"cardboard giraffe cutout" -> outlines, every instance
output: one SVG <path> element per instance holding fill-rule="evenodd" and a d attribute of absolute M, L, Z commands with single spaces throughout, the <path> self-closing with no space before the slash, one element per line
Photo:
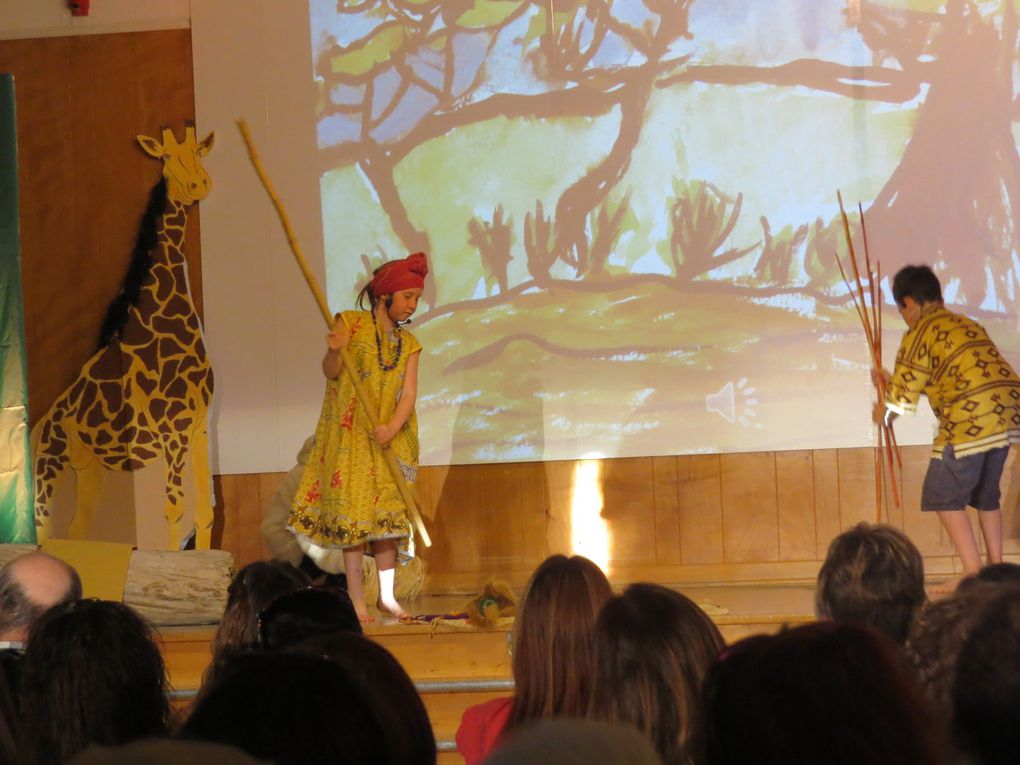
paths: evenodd
<path fill-rule="evenodd" d="M 70 465 L 76 472 L 76 509 L 70 529 L 71 538 L 88 538 L 106 471 L 136 471 L 161 458 L 165 466 L 165 510 L 169 549 L 179 549 L 190 535 L 192 529 L 182 530 L 185 467 L 189 458 L 195 482 L 195 548 L 209 548 L 213 516 L 208 437 L 208 416 L 213 390 L 213 376 L 202 337 L 202 328 L 190 294 L 183 246 L 187 209 L 208 194 L 212 183 L 200 160 L 212 149 L 214 134 L 197 143 L 193 127 L 187 127 L 184 140 L 179 144 L 170 130 L 164 129 L 161 140 L 138 135 L 143 151 L 163 162 L 166 203 L 158 228 L 158 244 L 149 252 L 142 251 L 146 270 L 136 300 L 111 338 L 87 361 L 76 379 L 32 430 L 36 504 L 36 527 L 41 541 L 51 535 L 51 504 L 56 478 Z"/>

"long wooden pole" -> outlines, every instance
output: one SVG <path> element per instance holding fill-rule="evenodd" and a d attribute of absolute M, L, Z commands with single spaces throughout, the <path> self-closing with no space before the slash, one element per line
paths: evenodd
<path fill-rule="evenodd" d="M 262 164 L 245 120 L 239 118 L 236 122 L 242 135 L 251 161 L 263 186 L 270 197 L 282 224 L 290 247 L 325 320 L 331 331 L 336 325 L 323 293 L 308 265 L 290 223 L 289 217 Z M 392 450 L 382 445 L 381 450 L 386 464 L 406 506 L 410 517 L 424 545 L 430 548 L 431 539 L 423 522 L 411 489 L 408 485 Z M 374 429 L 380 424 L 378 409 L 370 393 L 356 374 L 354 365 L 347 348 L 341 348 L 340 353 L 344 368 L 353 384 L 357 396 Z"/>

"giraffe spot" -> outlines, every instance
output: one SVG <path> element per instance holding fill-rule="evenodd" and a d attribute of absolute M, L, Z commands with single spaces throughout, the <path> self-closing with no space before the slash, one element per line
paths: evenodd
<path fill-rule="evenodd" d="M 92 429 L 97 429 L 102 425 L 106 423 L 106 414 L 100 401 L 96 400 L 87 410 L 85 416 L 84 421 L 87 426 Z"/>
<path fill-rule="evenodd" d="M 149 412 L 152 416 L 153 421 L 158 422 L 161 420 L 166 412 L 166 399 L 152 399 L 149 403 Z"/>
<path fill-rule="evenodd" d="M 198 369 L 193 371 L 186 376 L 193 386 L 197 387 L 201 387 L 207 375 L 206 370 Z"/>
<path fill-rule="evenodd" d="M 154 339 L 152 341 L 143 346 L 139 347 L 135 354 L 136 358 L 143 364 L 148 371 L 153 372 L 157 372 L 159 368 L 158 340 Z"/>
<path fill-rule="evenodd" d="M 120 335 L 121 348 L 128 347 L 135 349 L 147 342 L 151 338 L 150 334 L 135 314 L 131 312 L 127 321 L 121 330 Z"/>
<path fill-rule="evenodd" d="M 132 420 L 133 411 L 129 407 L 125 407 L 121 409 L 110 423 L 111 429 L 115 432 L 121 431 L 127 427 Z"/>
<path fill-rule="evenodd" d="M 140 470 L 145 467 L 145 463 L 137 459 L 132 458 L 125 461 L 125 471 L 135 471 Z"/>
<path fill-rule="evenodd" d="M 155 299 L 162 307 L 176 290 L 175 280 L 171 269 L 164 263 L 160 263 L 151 270 L 155 279 Z M 148 315 L 157 315 L 158 312 L 154 311 Z"/>
<path fill-rule="evenodd" d="M 141 390 L 146 396 L 150 396 L 157 386 L 157 381 L 146 376 L 140 371 L 135 374 L 135 382 Z"/>
<path fill-rule="evenodd" d="M 47 443 L 51 440 L 52 436 L 51 432 L 53 427 L 53 424 L 51 420 L 46 420 L 42 426 L 41 435 L 41 443 Z"/>
<path fill-rule="evenodd" d="M 193 333 L 189 331 L 186 321 L 182 318 L 167 318 L 162 316 L 154 318 L 153 327 L 157 334 L 164 335 L 168 338 L 173 338 L 176 346 L 175 352 L 179 353 L 183 348 L 191 344 Z"/>
<path fill-rule="evenodd" d="M 186 380 L 180 377 L 176 377 L 169 386 L 164 386 L 165 395 L 169 398 L 176 399 L 182 399 L 186 397 L 188 393 L 188 385 Z"/>
<path fill-rule="evenodd" d="M 140 429 L 137 434 L 136 443 L 141 444 L 146 444 L 151 443 L 154 439 L 154 435 L 146 429 Z"/>
<path fill-rule="evenodd" d="M 91 369 L 91 376 L 94 380 L 103 381 L 120 380 L 131 363 L 116 345 L 108 345 L 99 355 Z"/>
<path fill-rule="evenodd" d="M 168 317 L 179 317 L 184 318 L 192 313 L 192 306 L 186 295 L 179 292 L 168 300 L 164 308 L 164 315 Z"/>
<path fill-rule="evenodd" d="M 192 355 L 188 355 L 181 360 L 179 368 L 179 374 L 183 374 L 187 371 L 199 365 L 199 359 Z"/>
<path fill-rule="evenodd" d="M 132 450 L 133 458 L 140 460 L 147 464 L 153 460 L 158 456 L 157 452 L 145 449 L 140 449 L 136 448 Z"/>
<path fill-rule="evenodd" d="M 179 364 L 182 362 L 178 358 L 183 355 L 185 350 L 182 346 L 176 335 L 162 327 L 168 324 L 179 324 L 182 322 L 177 322 L 159 321 L 160 326 L 156 328 L 163 337 L 159 339 L 159 357 L 164 360 L 164 364 L 168 360 L 172 360 Z"/>
<path fill-rule="evenodd" d="M 68 394 L 68 400 L 75 401 L 82 395 L 86 386 L 90 383 L 86 378 L 82 377 L 74 384 Z"/>
<path fill-rule="evenodd" d="M 141 292 L 137 306 L 138 313 L 139 317 L 150 317 L 158 313 L 162 300 L 156 293 L 159 288 L 158 282 L 149 285 Z M 155 267 L 149 277 L 155 276 Z"/>
<path fill-rule="evenodd" d="M 137 432 L 135 427 L 131 426 L 132 427 L 127 427 L 120 431 L 118 438 L 120 442 L 125 444 L 133 441 Z"/>
<path fill-rule="evenodd" d="M 161 375 L 160 384 L 160 389 L 166 391 L 175 380 L 180 361 L 175 358 L 168 358 L 169 354 L 163 357 L 167 359 L 164 363 Z"/>
<path fill-rule="evenodd" d="M 106 406 L 109 411 L 117 411 L 121 410 L 124 404 L 123 398 L 123 390 L 119 383 L 108 382 L 104 382 L 99 385 L 100 393 L 106 401 Z"/>
<path fill-rule="evenodd" d="M 184 403 L 180 400 L 171 400 L 167 408 L 165 415 L 165 419 L 168 421 L 172 421 L 178 417 L 182 411 L 186 408 Z"/>

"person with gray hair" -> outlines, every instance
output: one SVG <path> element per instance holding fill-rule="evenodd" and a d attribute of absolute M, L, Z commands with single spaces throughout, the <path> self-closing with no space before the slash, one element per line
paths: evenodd
<path fill-rule="evenodd" d="M 64 561 L 43 552 L 30 552 L 11 561 L 0 569 L 0 649 L 21 649 L 33 624 L 46 610 L 55 605 L 80 600 L 82 596 L 82 585 L 80 577 L 75 569 Z"/>

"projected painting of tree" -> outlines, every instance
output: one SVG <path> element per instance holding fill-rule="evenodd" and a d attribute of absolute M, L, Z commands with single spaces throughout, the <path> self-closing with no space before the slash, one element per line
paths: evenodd
<path fill-rule="evenodd" d="M 348 307 L 365 274 L 380 262 L 418 249 L 431 253 L 435 276 L 413 329 L 426 346 L 418 405 L 425 463 L 520 460 L 869 444 L 867 353 L 832 255 L 845 247 L 834 192 L 863 205 L 871 249 L 888 275 L 907 262 L 932 262 L 946 285 L 947 300 L 981 319 L 1010 353 L 1017 349 L 1019 159 L 1014 133 L 1017 20 L 1011 3 L 836 0 L 342 1 L 312 5 L 311 19 L 329 295 L 336 307 Z M 886 345 L 894 350 L 900 331 L 890 300 Z"/>

